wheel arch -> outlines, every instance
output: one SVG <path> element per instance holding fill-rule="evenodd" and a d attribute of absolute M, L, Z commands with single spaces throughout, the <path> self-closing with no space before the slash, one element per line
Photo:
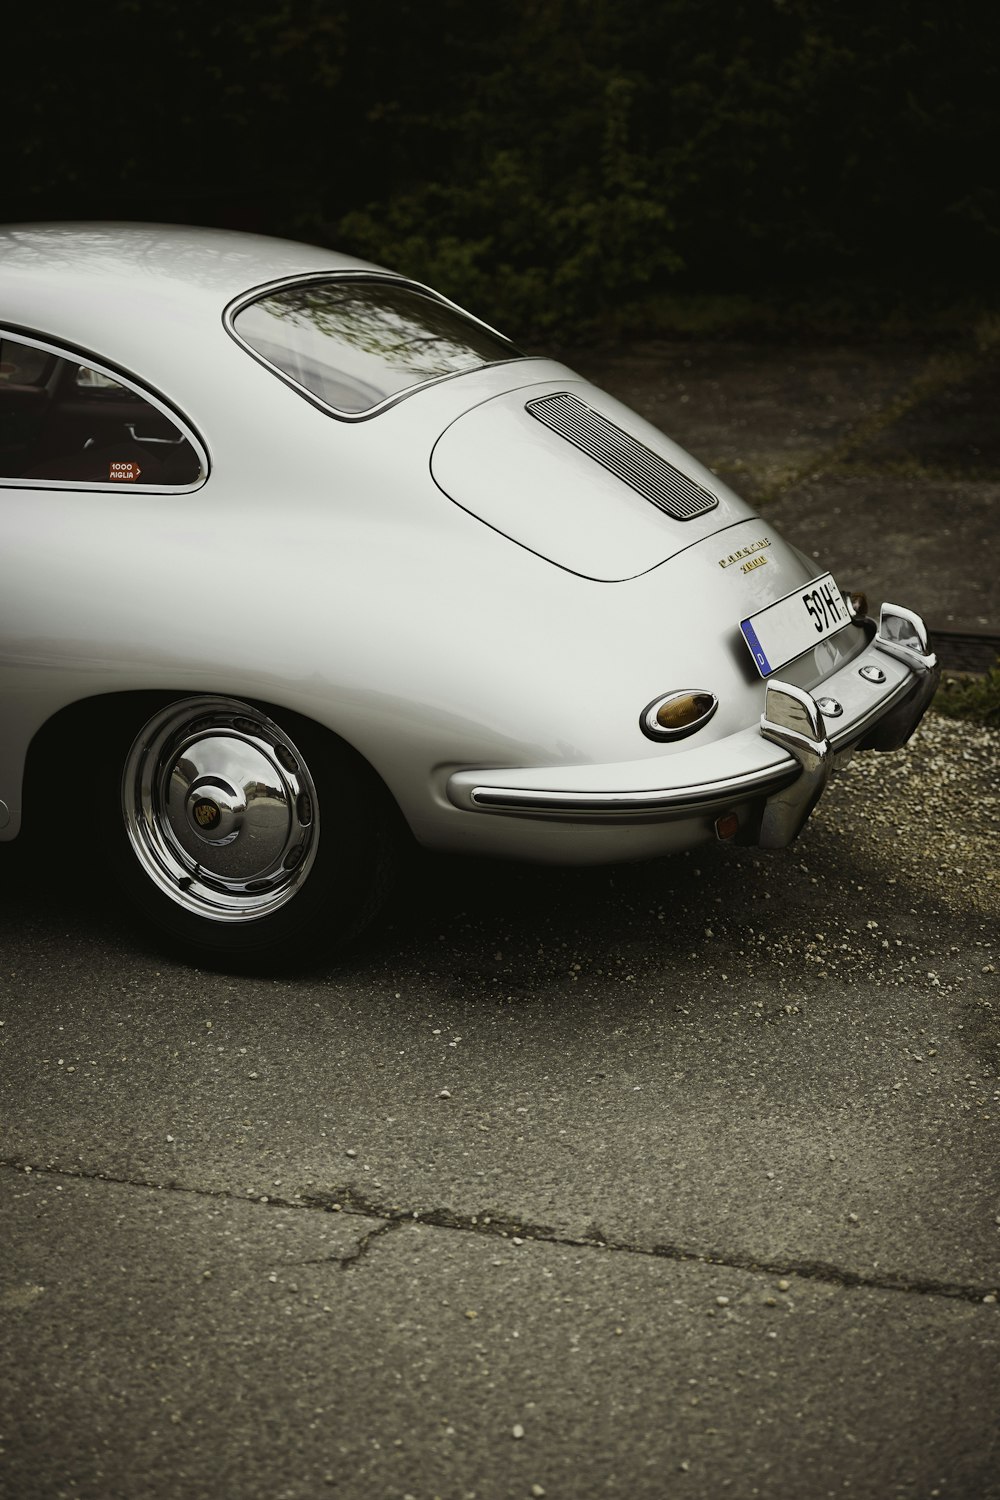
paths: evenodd
<path fill-rule="evenodd" d="M 311 734 L 323 737 L 349 758 L 399 824 L 400 830 L 408 830 L 408 823 L 392 791 L 370 761 L 348 741 L 320 721 L 287 706 L 239 693 L 179 688 L 169 689 L 139 689 L 89 695 L 59 708 L 40 725 L 29 742 L 25 756 L 21 794 L 21 832 L 30 837 L 36 826 L 46 824 L 65 804 L 51 796 L 51 784 L 66 785 L 66 769 L 59 764 L 67 744 L 73 745 L 103 729 L 120 734 L 131 726 L 134 733 L 171 702 L 194 697 L 234 697 L 242 699 L 281 725 L 305 724 Z M 86 754 L 78 769 L 86 775 Z"/>

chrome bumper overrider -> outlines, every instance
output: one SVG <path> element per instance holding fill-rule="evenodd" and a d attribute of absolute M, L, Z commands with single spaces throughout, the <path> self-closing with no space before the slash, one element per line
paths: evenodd
<path fill-rule="evenodd" d="M 488 772 L 460 770 L 448 780 L 448 797 L 459 808 L 579 822 L 606 821 L 710 819 L 730 809 L 739 815 L 740 841 L 781 848 L 795 839 L 822 794 L 835 767 L 846 763 L 856 750 L 890 751 L 904 745 L 919 723 L 937 687 L 939 668 L 921 618 L 905 609 L 885 603 L 875 633 L 866 650 L 824 680 L 816 696 L 796 685 L 771 678 L 766 685 L 764 710 L 758 728 L 655 763 L 656 787 L 649 786 L 652 769 L 649 761 L 625 762 L 615 766 L 568 766 Z M 836 700 L 839 716 L 825 719 L 821 704 Z"/>
<path fill-rule="evenodd" d="M 818 801 L 839 758 L 835 736 L 829 735 L 820 703 L 806 691 L 773 679 L 767 685 L 760 731 L 764 737 L 788 750 L 801 765 L 799 777 L 766 801 L 758 841 L 764 847 L 783 847 L 794 840 Z M 852 720 L 850 750 L 866 747 L 886 751 L 901 747 L 912 735 L 935 691 L 940 671 L 935 655 L 930 652 L 926 630 L 920 617 L 897 606 L 883 605 L 872 649 L 904 663 L 912 675 L 907 691 L 882 707 L 882 711 L 868 716 L 858 736 L 858 723 Z M 860 678 L 879 687 L 876 674 L 885 670 L 867 662 L 859 668 L 857 659 L 850 664 Z"/>

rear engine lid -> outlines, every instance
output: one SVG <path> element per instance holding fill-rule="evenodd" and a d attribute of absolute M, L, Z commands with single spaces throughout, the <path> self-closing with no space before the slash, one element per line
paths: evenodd
<path fill-rule="evenodd" d="M 565 380 L 508 391 L 485 401 L 458 417 L 440 436 L 431 454 L 431 473 L 439 488 L 456 504 L 514 542 L 565 569 L 599 581 L 621 581 L 647 572 L 710 534 L 754 516 L 753 510 L 685 451 L 635 413 L 583 380 Z"/>

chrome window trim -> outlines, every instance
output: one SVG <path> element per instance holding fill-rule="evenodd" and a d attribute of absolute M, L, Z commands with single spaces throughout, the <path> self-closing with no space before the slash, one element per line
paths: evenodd
<path fill-rule="evenodd" d="M 98 492 L 140 491 L 144 494 L 175 495 L 193 493 L 206 484 L 211 468 L 206 446 L 190 424 L 169 404 L 134 377 L 72 345 L 54 343 L 19 329 L 16 325 L 2 324 L 0 328 L 0 340 L 5 338 L 33 347 L 71 363 L 85 365 L 124 386 L 156 409 L 181 432 L 194 449 L 202 469 L 201 477 L 189 484 L 169 485 L 145 483 L 140 479 L 128 482 L 25 478 L 0 474 L 0 487 Z"/>
<path fill-rule="evenodd" d="M 268 295 L 288 288 L 332 281 L 381 282 L 413 290 L 454 311 L 512 347 L 511 340 L 503 333 L 433 289 L 412 279 L 380 271 L 351 270 L 343 271 L 332 270 L 288 276 L 258 286 L 232 300 L 223 311 L 223 325 L 234 341 L 262 366 L 280 379 L 318 409 L 342 422 L 357 423 L 372 419 L 417 391 L 455 379 L 482 369 L 493 369 L 538 358 L 518 352 L 507 360 L 486 361 L 478 365 L 417 381 L 362 412 L 352 413 L 332 406 L 257 351 L 236 329 L 234 319 L 247 307 Z"/>

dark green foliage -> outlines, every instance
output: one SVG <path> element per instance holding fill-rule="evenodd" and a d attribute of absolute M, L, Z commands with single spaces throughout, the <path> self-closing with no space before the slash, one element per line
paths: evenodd
<path fill-rule="evenodd" d="M 507 0 L 489 7 L 464 0 L 241 0 L 194 7 L 182 0 L 107 0 L 91 7 L 63 1 L 43 10 L 44 39 L 5 55 L 6 102 L 22 148 L 5 161 L 6 217 L 126 217 L 230 224 L 329 242 L 435 282 L 488 318 L 571 337 L 597 320 L 678 285 L 700 292 L 747 292 L 787 285 L 965 286 L 992 274 L 1000 233 L 995 169 L 1000 93 L 994 28 L 973 24 L 969 0 L 902 0 L 891 6 L 848 0 Z"/>
<path fill-rule="evenodd" d="M 944 678 L 934 699 L 934 711 L 952 718 L 970 720 L 993 726 L 1000 726 L 1000 659 L 989 672 L 981 675 L 965 674 L 948 676 Z"/>

